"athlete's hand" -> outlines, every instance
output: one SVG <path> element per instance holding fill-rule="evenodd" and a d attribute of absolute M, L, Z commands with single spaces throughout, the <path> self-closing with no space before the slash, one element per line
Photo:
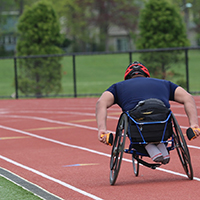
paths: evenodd
<path fill-rule="evenodd" d="M 200 128 L 196 125 L 197 126 L 191 126 L 189 129 L 188 127 L 186 134 L 187 132 L 187 136 L 189 140 L 191 140 L 197 138 L 200 134 Z"/>
<path fill-rule="evenodd" d="M 98 138 L 100 142 L 107 144 L 106 141 L 106 131 L 104 130 L 99 130 L 98 133 Z M 102 136 L 103 134 L 103 138 Z"/>
<path fill-rule="evenodd" d="M 194 128 L 191 127 L 193 130 L 197 138 L 200 134 L 200 128 L 198 127 L 199 128 L 194 127 Z"/>

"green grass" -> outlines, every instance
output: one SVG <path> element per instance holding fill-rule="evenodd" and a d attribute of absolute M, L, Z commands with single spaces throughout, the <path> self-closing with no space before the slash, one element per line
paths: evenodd
<path fill-rule="evenodd" d="M 124 72 L 129 63 L 129 53 L 125 54 L 89 55 L 82 55 L 76 56 L 76 72 L 77 94 L 84 94 L 86 93 L 91 94 L 101 93 L 110 86 L 114 82 L 122 81 L 123 79 Z M 9 96 L 15 92 L 14 81 L 14 62 L 11 58 L 7 60 L 0 60 L 0 96 Z M 73 75 L 73 71 L 72 56 L 65 56 L 62 60 L 62 90 L 61 95 L 68 94 L 73 95 L 74 91 Z M 190 91 L 200 91 L 200 83 L 198 78 L 200 71 L 199 65 L 198 64 L 200 60 L 199 50 L 189 50 L 189 81 Z M 175 72 L 180 73 L 180 77 L 173 76 L 166 78 L 174 82 L 180 79 L 186 80 L 186 73 L 185 64 L 183 58 L 183 62 L 178 64 L 173 64 L 172 68 Z M 132 53 L 132 61 L 139 60 L 139 53 Z M 149 65 L 145 63 L 147 67 Z M 19 91 L 19 95 L 22 95 Z"/>
<path fill-rule="evenodd" d="M 128 55 L 122 54 L 117 55 L 96 55 L 76 56 L 76 70 L 77 92 L 82 94 L 87 93 L 100 93 L 104 91 L 108 86 L 114 82 L 118 81 L 123 80 L 124 69 L 128 65 L 129 61 Z M 64 70 L 62 82 L 63 88 L 63 93 L 73 93 L 73 79 L 72 58 L 70 57 L 65 57 L 62 62 L 63 66 L 63 72 Z"/>
<path fill-rule="evenodd" d="M 14 61 L 10 59 L 8 60 L 0 60 L 0 96 L 9 95 L 10 95 L 15 92 L 14 81 Z"/>
<path fill-rule="evenodd" d="M 191 91 L 200 91 L 200 83 L 199 79 L 200 69 L 199 62 L 200 64 L 200 50 L 190 50 L 189 53 L 189 81 L 190 79 L 189 86 Z"/>
<path fill-rule="evenodd" d="M 36 196 L 32 193 L 15 184 L 1 176 L 0 177 L 0 199 L 3 200 L 14 200 L 12 199 L 19 200 L 40 200 L 42 199 Z"/>

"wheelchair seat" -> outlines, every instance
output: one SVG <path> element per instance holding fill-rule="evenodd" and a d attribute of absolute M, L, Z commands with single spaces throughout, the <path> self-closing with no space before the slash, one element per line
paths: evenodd
<path fill-rule="evenodd" d="M 171 110 L 165 106 L 165 105 L 161 100 L 152 98 L 142 101 L 141 101 L 137 104 L 135 108 L 127 112 L 129 125 L 128 126 L 128 135 L 131 140 L 134 144 L 146 144 L 150 142 L 163 142 L 170 138 L 172 134 L 172 124 L 170 118 L 171 120 Z"/>

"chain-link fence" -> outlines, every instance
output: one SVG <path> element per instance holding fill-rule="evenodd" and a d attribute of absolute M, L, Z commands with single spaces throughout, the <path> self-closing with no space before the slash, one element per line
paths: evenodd
<path fill-rule="evenodd" d="M 134 61 L 142 61 L 150 71 L 151 77 L 162 78 L 172 81 L 180 85 L 193 94 L 200 94 L 200 83 L 199 78 L 200 68 L 198 65 L 200 62 L 200 47 L 189 47 L 187 48 L 170 48 L 162 49 L 142 50 L 122 52 L 103 52 L 81 53 L 64 54 L 60 55 L 30 56 L 24 56 L 0 58 L 0 98 L 55 97 L 75 97 L 98 96 L 112 84 L 123 80 L 124 73 L 127 66 Z M 57 74 L 58 64 L 61 65 L 59 79 L 57 82 L 52 82 L 54 75 Z M 53 74 L 48 75 L 48 67 L 50 67 L 54 70 Z M 53 89 L 56 84 L 60 85 L 59 89 Z M 29 73 L 29 69 L 34 70 L 31 76 Z M 36 87 L 37 91 L 30 89 Z M 26 68 L 26 73 L 21 69 Z M 38 88 L 43 88 L 43 90 L 38 90 Z"/>

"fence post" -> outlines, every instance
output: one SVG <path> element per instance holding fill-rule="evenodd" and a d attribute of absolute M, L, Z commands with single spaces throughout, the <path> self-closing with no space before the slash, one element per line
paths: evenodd
<path fill-rule="evenodd" d="M 129 52 L 129 61 L 131 65 L 132 62 L 132 52 Z"/>
<path fill-rule="evenodd" d="M 18 58 L 14 57 L 14 65 L 15 79 L 15 98 L 18 99 L 18 82 L 17 69 L 17 59 Z"/>
<path fill-rule="evenodd" d="M 76 82 L 76 69 L 75 58 L 75 54 L 73 54 L 73 74 L 74 88 L 74 96 L 76 99 L 77 95 Z"/>
<path fill-rule="evenodd" d="M 185 49 L 185 58 L 186 72 L 186 84 L 187 92 L 189 92 L 189 75 L 188 62 L 188 49 Z"/>

